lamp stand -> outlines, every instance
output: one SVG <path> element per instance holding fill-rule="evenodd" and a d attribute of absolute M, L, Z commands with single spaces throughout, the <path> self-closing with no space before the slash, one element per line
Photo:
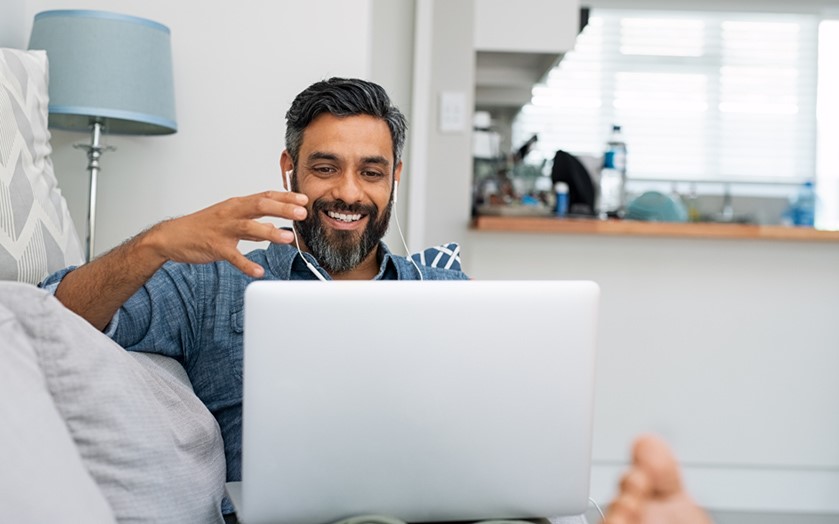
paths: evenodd
<path fill-rule="evenodd" d="M 91 121 L 91 144 L 75 144 L 73 148 L 83 149 L 87 152 L 88 160 L 88 164 L 87 169 L 90 174 L 89 197 L 89 203 L 86 244 L 87 262 L 92 261 L 94 254 L 95 230 L 96 206 L 97 182 L 100 167 L 99 160 L 103 152 L 116 150 L 111 146 L 101 146 L 101 136 L 104 125 L 104 120 L 96 118 Z"/>

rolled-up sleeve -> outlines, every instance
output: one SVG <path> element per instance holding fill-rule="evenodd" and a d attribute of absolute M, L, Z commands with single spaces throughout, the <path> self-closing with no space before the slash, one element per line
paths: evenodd
<path fill-rule="evenodd" d="M 183 361 L 185 353 L 196 341 L 200 332 L 201 300 L 197 295 L 199 288 L 200 266 L 168 262 L 151 277 L 119 310 L 119 323 L 112 338 L 125 349 L 131 350 L 148 351 L 168 356 Z"/>
<path fill-rule="evenodd" d="M 199 288 L 200 266 L 168 262 L 160 269 L 132 296 L 118 309 L 103 332 L 125 349 L 152 352 L 168 356 L 183 361 L 185 352 L 192 346 L 200 332 L 201 305 L 196 293 Z M 71 266 L 49 276 L 38 285 L 54 295 L 63 278 L 77 267 Z"/>
<path fill-rule="evenodd" d="M 55 296 L 57 290 L 61 282 L 66 275 L 77 268 L 79 266 L 69 266 L 50 275 L 40 283 L 37 286 L 41 288 Z M 102 331 L 108 337 L 113 338 L 119 322 L 119 309 Z"/>

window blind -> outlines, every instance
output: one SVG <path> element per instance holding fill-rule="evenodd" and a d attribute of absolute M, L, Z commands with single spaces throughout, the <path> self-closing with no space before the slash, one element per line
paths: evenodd
<path fill-rule="evenodd" d="M 573 49 L 547 76 L 545 82 L 534 87 L 531 100 L 514 119 L 512 137 L 514 148 L 536 133 L 539 137 L 533 155 L 551 159 L 559 149 L 578 154 L 601 154 L 613 123 L 621 125 L 628 147 L 628 178 L 642 180 L 798 183 L 815 175 L 815 156 L 818 20 L 817 16 L 738 13 L 630 11 L 596 9 Z"/>

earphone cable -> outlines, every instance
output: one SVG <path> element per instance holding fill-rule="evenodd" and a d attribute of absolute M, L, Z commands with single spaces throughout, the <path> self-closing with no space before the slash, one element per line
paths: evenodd
<path fill-rule="evenodd" d="M 300 247 L 296 227 L 294 221 L 292 221 L 292 230 L 297 250 L 301 258 L 309 270 L 321 281 L 328 281 L 305 257 Z M 286 184 L 286 190 L 291 193 L 291 181 L 290 179 L 291 169 L 284 172 Z"/>
<path fill-rule="evenodd" d="M 605 520 L 605 516 L 604 513 L 601 508 L 598 504 L 593 498 L 589 497 L 588 499 L 590 503 L 594 506 L 601 518 L 601 520 Z"/>
<path fill-rule="evenodd" d="M 414 259 L 411 255 L 411 253 L 408 247 L 401 229 L 398 216 L 398 212 L 395 212 L 394 215 L 400 237 L 404 248 L 406 253 L 406 258 L 413 264 L 417 271 L 419 276 L 419 280 L 422 281 L 424 280 L 422 272 Z M 394 205 L 395 208 L 395 202 Z"/>

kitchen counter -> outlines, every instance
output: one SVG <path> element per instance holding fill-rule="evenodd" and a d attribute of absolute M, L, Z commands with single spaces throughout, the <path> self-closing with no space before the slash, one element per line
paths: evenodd
<path fill-rule="evenodd" d="M 703 505 L 720 512 L 774 512 L 791 519 L 790 514 L 839 514 L 839 418 L 824 415 L 839 411 L 839 345 L 839 323 L 835 320 L 839 305 L 839 245 L 837 233 L 798 228 L 728 224 L 673 224 L 524 217 L 482 217 L 462 236 L 462 258 L 465 273 L 478 280 L 591 280 L 600 286 L 591 494 L 595 500 L 609 500 L 625 468 L 630 441 L 642 432 L 664 435 L 678 453 L 685 467 L 683 478 Z M 557 332 L 558 348 L 568 341 Z"/>
<path fill-rule="evenodd" d="M 827 231 L 810 228 L 728 223 L 680 223 L 646 222 L 627 220 L 607 220 L 568 218 L 541 217 L 480 216 L 472 220 L 471 229 L 477 231 L 604 235 L 659 237 L 738 239 L 748 239 L 820 242 L 839 242 L 839 231 Z"/>

